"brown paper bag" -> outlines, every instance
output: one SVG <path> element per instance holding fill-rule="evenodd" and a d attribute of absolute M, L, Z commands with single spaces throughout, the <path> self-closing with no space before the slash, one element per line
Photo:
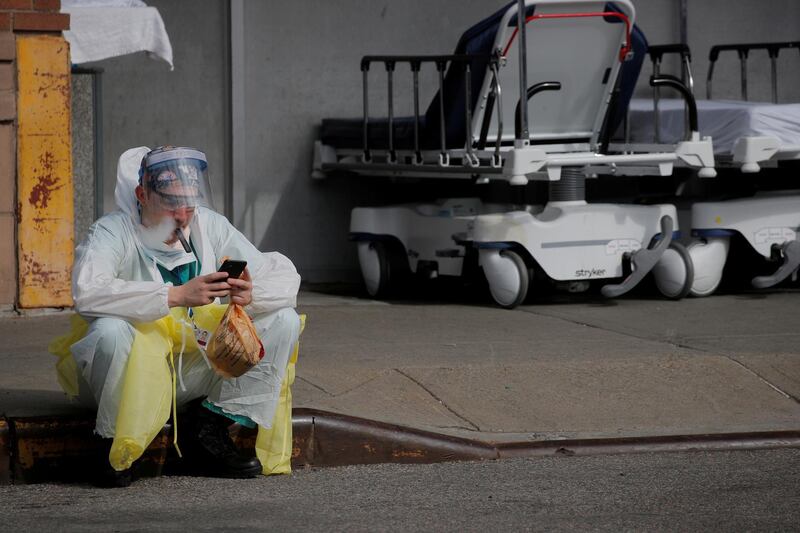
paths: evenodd
<path fill-rule="evenodd" d="M 264 356 L 264 349 L 251 320 L 242 307 L 232 302 L 229 306 L 209 342 L 206 351 L 209 362 L 218 374 L 226 378 L 239 377 L 257 364 Z"/>

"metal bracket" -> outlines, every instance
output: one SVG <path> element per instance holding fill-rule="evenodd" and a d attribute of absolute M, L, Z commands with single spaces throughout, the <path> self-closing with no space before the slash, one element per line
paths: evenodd
<path fill-rule="evenodd" d="M 508 178 L 511 185 L 525 185 L 528 181 L 527 175 L 542 170 L 547 160 L 547 155 L 542 149 L 529 146 L 525 146 L 519 147 L 515 146 L 507 155 L 503 167 L 503 174 Z"/>
<path fill-rule="evenodd" d="M 761 289 L 771 287 L 781 282 L 797 270 L 800 265 L 800 241 L 789 241 L 779 245 L 772 245 L 779 249 L 783 258 L 783 262 L 776 272 L 769 276 L 758 276 L 752 279 L 751 283 L 754 288 Z"/>
<path fill-rule="evenodd" d="M 766 136 L 746 136 L 738 139 L 734 145 L 733 156 L 734 163 L 740 163 L 742 173 L 754 173 L 759 172 L 760 168 L 759 162 L 770 160 L 777 153 L 780 148 L 780 143 L 777 138 Z"/>
<path fill-rule="evenodd" d="M 679 142 L 675 150 L 678 157 L 688 165 L 694 167 L 699 167 L 698 173 L 698 177 L 705 178 L 714 178 L 717 174 L 714 165 L 715 165 L 712 141 L 710 137 L 700 138 L 699 133 L 692 132 L 691 140 Z"/>
<path fill-rule="evenodd" d="M 662 238 L 651 248 L 638 250 L 630 255 L 633 271 L 619 284 L 607 284 L 601 288 L 601 292 L 605 297 L 612 298 L 620 296 L 626 293 L 632 289 L 652 270 L 668 247 L 671 242 L 674 225 L 674 222 L 670 216 L 664 215 L 660 221 Z"/>

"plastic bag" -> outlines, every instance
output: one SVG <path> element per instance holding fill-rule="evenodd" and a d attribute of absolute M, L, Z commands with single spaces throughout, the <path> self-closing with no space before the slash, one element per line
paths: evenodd
<path fill-rule="evenodd" d="M 207 347 L 206 354 L 211 365 L 218 374 L 226 378 L 237 377 L 241 376 L 253 367 L 263 358 L 265 351 L 251 320 L 242 307 L 236 304 L 230 304 L 218 326 L 211 337 Z"/>
<path fill-rule="evenodd" d="M 278 404 L 271 428 L 266 428 L 259 426 L 256 442 L 256 454 L 262 465 L 263 475 L 287 474 L 291 473 L 291 460 L 293 452 L 292 417 L 292 398 L 291 387 L 295 378 L 295 370 L 299 352 L 299 342 L 295 346 L 288 363 L 287 370 L 282 385 Z M 301 334 L 304 328 L 306 315 L 300 314 Z"/>

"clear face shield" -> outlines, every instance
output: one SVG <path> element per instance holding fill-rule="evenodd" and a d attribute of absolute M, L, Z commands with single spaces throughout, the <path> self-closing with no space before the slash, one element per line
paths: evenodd
<path fill-rule="evenodd" d="M 191 148 L 167 146 L 154 149 L 145 156 L 140 167 L 140 182 L 146 194 L 146 205 L 142 205 L 142 222 L 148 227 L 142 229 L 142 239 L 149 248 L 160 249 L 162 244 L 170 245 L 177 240 L 188 254 L 190 250 L 187 240 L 188 236 L 188 225 L 197 206 L 211 207 L 211 191 L 207 173 L 207 162 L 204 152 Z"/>
<path fill-rule="evenodd" d="M 207 162 L 204 152 L 190 148 L 178 147 L 160 147 L 145 155 L 140 172 L 141 183 L 146 191 L 154 209 L 159 209 L 167 213 L 182 209 L 190 210 L 200 206 L 211 207 L 211 192 L 207 172 Z"/>

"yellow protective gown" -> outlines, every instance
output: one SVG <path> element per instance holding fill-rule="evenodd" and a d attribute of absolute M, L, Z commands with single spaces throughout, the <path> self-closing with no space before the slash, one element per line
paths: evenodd
<path fill-rule="evenodd" d="M 176 387 L 175 359 L 182 349 L 187 353 L 199 350 L 185 308 L 174 308 L 169 315 L 153 322 L 134 324 L 135 336 L 125 372 L 121 397 L 116 420 L 116 432 L 109 456 L 110 463 L 117 471 L 129 468 L 163 428 L 173 410 L 175 446 L 179 427 L 175 401 Z M 292 439 L 291 414 L 291 391 L 299 347 L 295 344 L 282 385 L 279 399 L 271 429 L 259 425 L 256 443 L 256 454 L 262 464 L 265 475 L 290 473 L 291 469 Z M 50 351 L 59 357 L 57 364 L 58 380 L 68 395 L 78 396 L 78 370 L 69 347 L 82 338 L 88 329 L 88 323 L 75 314 L 70 333 L 55 340 L 50 346 Z M 213 332 L 225 311 L 227 305 L 212 304 L 193 309 L 193 321 L 200 328 Z M 305 316 L 301 316 L 301 330 L 304 325 Z"/>

